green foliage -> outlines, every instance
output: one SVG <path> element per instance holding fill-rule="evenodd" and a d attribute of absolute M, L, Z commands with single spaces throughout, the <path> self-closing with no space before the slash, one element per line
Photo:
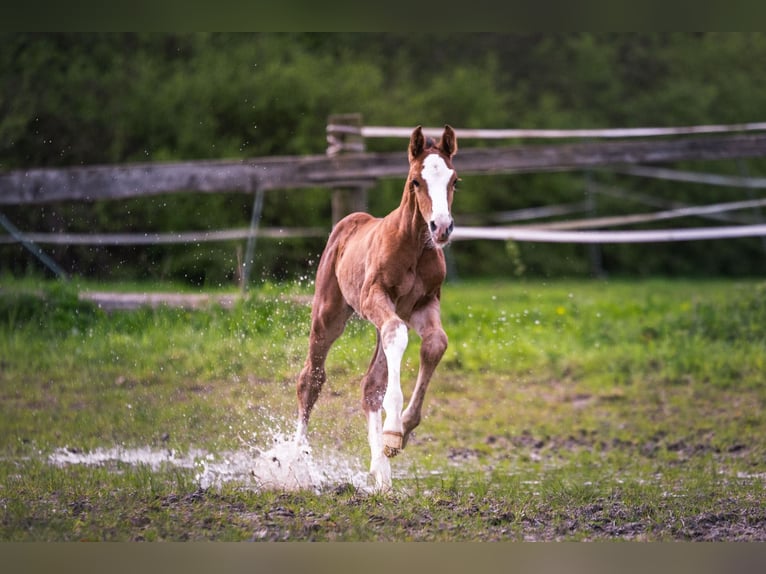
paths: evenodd
<path fill-rule="evenodd" d="M 100 316 L 99 310 L 92 304 L 80 301 L 76 286 L 59 281 L 60 282 L 46 284 L 43 290 L 33 294 L 28 291 L 0 292 L 0 325 L 12 332 L 18 329 L 32 329 L 39 333 L 49 336 L 81 332 L 97 321 Z"/>
<path fill-rule="evenodd" d="M 45 166 L 198 159 L 244 159 L 255 156 L 324 153 L 326 118 L 333 113 L 360 112 L 367 124 L 412 126 L 450 124 L 459 127 L 575 128 L 758 122 L 764 107 L 766 36 L 762 33 L 390 34 L 200 34 L 3 34 L 0 64 L 0 170 Z M 634 245 L 583 246 L 523 244 L 511 258 L 501 242 L 474 242 L 453 245 L 455 269 L 462 276 L 504 276 L 523 267 L 529 276 L 586 276 L 590 274 L 762 276 L 763 244 L 758 238 L 668 245 L 650 250 Z M 23 231 L 179 231 L 245 227 L 249 221 L 253 198 L 230 194 L 194 194 L 108 202 L 8 207 L 3 212 Z M 90 277 L 171 279 L 209 286 L 236 283 L 242 241 L 222 244 L 124 248 L 67 246 L 50 247 L 53 257 L 73 274 Z M 494 212 L 583 200 L 585 188 L 581 173 L 464 177 L 454 212 L 490 223 Z M 312 273 L 322 240 L 260 240 L 254 280 L 282 280 Z M 267 194 L 264 225 L 330 227 L 329 199 L 327 190 L 289 190 Z M 594 174 L 595 181 L 667 200 L 700 204 L 719 202 L 720 192 L 699 186 Z M 0 263 L 17 276 L 39 269 L 39 264 L 19 245 L 0 245 Z M 382 181 L 370 193 L 370 211 L 382 216 L 398 204 L 402 181 Z M 761 159 L 744 162 L 708 162 L 680 167 L 725 173 L 763 175 L 766 165 Z M 598 196 L 590 215 L 609 215 L 649 209 L 644 205 Z M 401 140 L 371 140 L 368 149 L 405 152 Z M 461 146 L 497 145 L 491 142 L 466 141 Z M 731 189 L 725 198 L 737 199 L 742 193 Z M 681 226 L 701 224 L 694 219 L 678 221 Z"/>

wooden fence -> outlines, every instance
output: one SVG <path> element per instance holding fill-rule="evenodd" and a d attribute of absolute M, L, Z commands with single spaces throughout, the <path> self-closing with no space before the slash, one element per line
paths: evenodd
<path fill-rule="evenodd" d="M 263 193 L 271 190 L 321 187 L 332 189 L 333 222 L 349 211 L 365 208 L 367 190 L 382 178 L 404 178 L 409 170 L 404 151 L 380 153 L 366 152 L 365 139 L 375 137 L 408 138 L 413 128 L 364 126 L 358 113 L 329 117 L 327 129 L 327 152 L 322 155 L 267 157 L 233 161 L 197 161 L 25 169 L 0 173 L 0 205 L 38 204 L 61 201 L 100 201 L 179 192 L 239 192 L 256 195 L 250 228 L 202 233 L 86 234 L 27 234 L 2 223 L 11 235 L 0 238 L 0 242 L 20 242 L 45 262 L 44 255 L 33 243 L 135 244 L 216 241 L 248 238 L 248 253 L 244 264 L 251 260 L 256 236 L 322 235 L 323 230 L 259 230 Z M 766 179 L 691 173 L 646 166 L 692 160 L 723 160 L 766 156 L 766 133 L 766 123 L 593 130 L 455 130 L 462 144 L 453 164 L 461 175 L 478 175 L 606 169 L 641 177 L 654 177 L 755 189 L 766 188 Z M 605 221 L 588 220 L 548 229 L 515 226 L 502 228 L 457 227 L 453 238 L 598 243 L 605 242 L 668 241 L 766 235 L 766 226 L 760 222 L 727 227 L 623 232 L 583 231 L 579 229 L 608 225 Z M 519 144 L 480 148 L 467 146 L 464 141 L 472 139 L 565 139 L 564 144 Z M 720 204 L 658 213 L 656 219 L 692 214 L 718 213 L 745 207 Z M 423 129 L 427 135 L 440 136 L 442 127 Z M 763 202 L 748 203 L 749 208 L 760 207 Z M 559 209 L 583 210 L 564 206 Z M 597 138 L 601 141 L 576 141 Z"/>
<path fill-rule="evenodd" d="M 0 173 L 0 204 L 30 204 L 60 201 L 93 201 L 182 192 L 245 192 L 314 187 L 337 188 L 371 184 L 382 178 L 406 177 L 408 169 L 406 154 L 401 151 L 386 153 L 358 152 L 333 156 L 323 155 L 271 157 L 232 161 L 200 161 L 71 167 L 65 168 L 33 168 Z M 503 174 L 576 170 L 644 164 L 670 163 L 688 160 L 717 160 L 766 156 L 766 134 L 731 134 L 715 136 L 691 136 L 674 139 L 630 141 L 604 141 L 538 145 L 519 145 L 485 148 L 471 148 L 463 145 L 454 160 L 455 168 L 463 175 Z M 456 130 L 460 140 L 462 130 Z"/>

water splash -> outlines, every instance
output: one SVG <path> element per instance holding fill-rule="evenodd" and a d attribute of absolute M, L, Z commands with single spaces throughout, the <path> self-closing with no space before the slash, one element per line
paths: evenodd
<path fill-rule="evenodd" d="M 65 448 L 56 449 L 48 458 L 49 462 L 57 466 L 63 466 L 79 464 L 94 466 L 101 466 L 120 462 L 132 465 L 145 465 L 156 471 L 167 465 L 184 468 L 194 468 L 199 457 L 207 456 L 204 451 L 192 450 L 185 454 L 181 454 L 173 450 L 166 449 L 162 450 L 146 447 L 132 448 L 115 447 L 111 448 L 101 448 L 88 452 L 84 452 L 77 449 Z"/>
<path fill-rule="evenodd" d="M 282 436 L 275 436 L 271 447 L 264 451 L 252 446 L 249 451 L 229 453 L 219 461 L 202 460 L 197 479 L 203 488 L 218 487 L 227 482 L 247 482 L 249 486 L 258 490 L 278 490 L 283 491 L 306 490 L 319 491 L 349 485 L 356 489 L 365 490 L 368 485 L 368 473 L 358 465 L 339 453 L 331 451 L 323 451 L 316 455 L 308 445 L 299 445 L 292 440 Z"/>
<path fill-rule="evenodd" d="M 263 450 L 254 445 L 246 445 L 243 450 L 214 453 L 197 449 L 182 453 L 166 449 L 154 449 L 149 447 L 127 448 L 123 447 L 101 448 L 87 452 L 66 448 L 59 448 L 48 456 L 48 462 L 58 466 L 77 465 L 104 466 L 119 463 L 135 466 L 145 465 L 155 471 L 170 467 L 196 470 L 195 479 L 202 488 L 219 488 L 228 483 L 257 491 L 268 490 L 286 491 L 307 490 L 318 492 L 329 489 L 348 486 L 361 490 L 368 490 L 369 475 L 361 466 L 360 461 L 353 461 L 343 454 L 330 450 L 322 450 L 316 454 L 308 445 L 300 445 L 276 431 L 271 438 L 271 447 Z"/>

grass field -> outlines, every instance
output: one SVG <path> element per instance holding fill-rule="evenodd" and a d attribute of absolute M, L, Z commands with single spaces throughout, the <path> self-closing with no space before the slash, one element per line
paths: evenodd
<path fill-rule="evenodd" d="M 307 489 L 272 488 L 256 470 L 265 462 L 280 466 L 281 438 L 292 432 L 295 407 L 294 380 L 304 358 L 309 316 L 309 285 L 265 285 L 232 309 L 148 309 L 107 313 L 77 299 L 77 286 L 32 284 L 3 278 L 0 303 L 0 541 L 137 540 L 347 540 L 351 541 L 630 540 L 766 540 L 766 284 L 763 280 L 534 281 L 449 283 L 443 290 L 442 314 L 451 343 L 428 392 L 423 422 L 393 466 L 394 492 L 374 493 L 364 487 L 369 456 L 358 386 L 375 342 L 369 325 L 354 319 L 329 356 L 329 380 L 312 418 L 310 473 L 322 475 Z M 402 371 L 405 397 L 411 389 L 417 367 L 417 337 L 412 333 Z"/>

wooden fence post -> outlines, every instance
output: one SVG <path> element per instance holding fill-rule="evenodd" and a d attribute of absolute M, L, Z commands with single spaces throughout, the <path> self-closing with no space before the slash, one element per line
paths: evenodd
<path fill-rule="evenodd" d="M 362 121 L 362 114 L 354 114 L 336 114 L 328 117 L 327 132 L 327 155 L 331 157 L 349 153 L 365 153 L 365 142 L 361 133 Z M 331 203 L 332 207 L 332 223 L 333 227 L 340 219 L 353 212 L 367 211 L 367 190 L 374 182 L 365 180 L 353 182 L 339 182 L 333 187 Z"/>

